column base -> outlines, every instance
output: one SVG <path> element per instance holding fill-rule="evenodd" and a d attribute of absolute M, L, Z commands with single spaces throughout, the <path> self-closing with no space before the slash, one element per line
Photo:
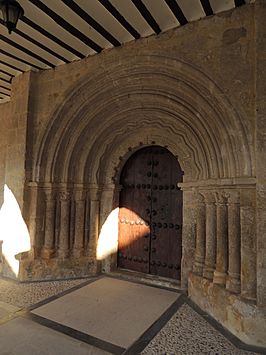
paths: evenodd
<path fill-rule="evenodd" d="M 229 274 L 226 281 L 226 289 L 228 289 L 228 291 L 239 294 L 241 290 L 240 281 L 240 275 L 233 276 Z"/>
<path fill-rule="evenodd" d="M 252 301 L 256 301 L 256 291 L 254 290 L 241 290 L 241 297 L 244 299 Z"/>
<path fill-rule="evenodd" d="M 62 259 L 68 258 L 69 254 L 69 250 L 62 250 L 64 249 L 60 250 L 59 248 L 58 253 L 58 257 L 60 258 L 64 258 Z"/>
<path fill-rule="evenodd" d="M 214 268 L 208 266 L 204 266 L 203 271 L 203 277 L 210 280 L 213 280 L 214 270 Z"/>
<path fill-rule="evenodd" d="M 226 275 L 227 277 L 226 273 L 217 271 L 216 269 L 214 272 L 213 278 L 213 282 L 216 284 L 220 285 L 225 286 L 226 282 Z"/>
<path fill-rule="evenodd" d="M 49 259 L 53 257 L 55 253 L 55 250 L 52 248 L 48 248 L 44 247 L 41 252 L 41 257 L 44 259 Z"/>
<path fill-rule="evenodd" d="M 198 274 L 196 275 L 202 276 L 203 272 L 203 262 L 196 260 L 195 261 L 193 265 L 193 273 Z"/>
<path fill-rule="evenodd" d="M 73 257 L 78 258 L 84 255 L 84 249 L 82 248 L 75 248 L 74 246 L 73 253 Z"/>

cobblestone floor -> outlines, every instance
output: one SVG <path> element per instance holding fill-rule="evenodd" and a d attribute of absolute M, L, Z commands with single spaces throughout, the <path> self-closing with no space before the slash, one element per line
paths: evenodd
<path fill-rule="evenodd" d="M 187 304 L 183 304 L 174 315 L 151 341 L 141 354 L 146 355 L 191 355 L 195 354 L 199 355 L 203 354 L 216 355 L 251 355 L 256 353 L 237 349 L 233 344 L 214 328 L 201 316 Z M 20 308 L 24 308 L 83 283 L 87 281 L 86 279 L 24 283 L 19 283 L 5 279 L 0 278 L 0 301 Z"/>
<path fill-rule="evenodd" d="M 66 290 L 83 283 L 87 280 L 83 279 L 69 280 L 40 282 L 22 283 L 18 283 L 14 281 L 0 278 L 0 301 L 22 308 L 25 308 L 47 298 L 60 293 Z"/>
<path fill-rule="evenodd" d="M 146 355 L 198 355 L 202 354 L 215 355 L 249 355 L 256 354 L 253 352 L 249 352 L 238 349 L 233 345 L 220 333 L 215 329 L 195 311 L 187 304 L 183 304 L 175 314 L 148 345 L 141 354 Z"/>

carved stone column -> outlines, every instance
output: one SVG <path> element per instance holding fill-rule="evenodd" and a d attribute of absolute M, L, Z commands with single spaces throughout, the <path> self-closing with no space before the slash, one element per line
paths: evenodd
<path fill-rule="evenodd" d="M 211 192 L 205 192 L 204 195 L 206 206 L 206 241 L 205 262 L 203 272 L 203 276 L 208 279 L 212 280 L 215 267 L 216 255 L 216 210 L 214 194 Z"/>
<path fill-rule="evenodd" d="M 28 185 L 25 191 L 25 202 L 23 210 L 23 216 L 26 216 L 26 220 L 30 235 L 31 245 L 31 250 L 30 252 L 34 257 L 39 256 L 39 252 L 42 246 L 41 233 L 37 233 L 41 229 L 40 224 L 42 224 L 40 218 L 37 213 L 38 211 L 38 197 L 40 190 L 37 183 L 31 181 Z"/>
<path fill-rule="evenodd" d="M 88 252 L 89 256 L 93 259 L 97 259 L 97 244 L 99 233 L 99 201 L 97 200 L 91 200 L 90 203 L 90 222 L 91 220 L 90 227 L 90 232 L 89 247 Z"/>
<path fill-rule="evenodd" d="M 101 195 L 101 199 L 100 218 L 100 225 L 102 226 L 106 220 L 113 208 L 113 204 L 114 202 L 113 198 L 114 198 L 115 185 L 111 184 L 108 184 L 103 187 L 102 186 Z"/>
<path fill-rule="evenodd" d="M 68 256 L 69 252 L 69 246 L 70 214 L 70 194 L 67 192 L 60 192 L 59 196 L 60 204 L 60 222 L 59 239 L 58 246 L 59 244 L 58 255 L 61 258 L 65 258 Z"/>
<path fill-rule="evenodd" d="M 45 192 L 45 224 L 44 239 L 44 243 L 42 251 L 42 257 L 46 259 L 49 259 L 54 253 L 54 244 L 55 222 L 55 209 L 56 203 L 54 194 L 52 190 L 48 188 Z"/>
<path fill-rule="evenodd" d="M 228 255 L 228 226 L 227 219 L 228 221 L 227 208 L 227 199 L 224 192 L 220 192 L 215 194 L 216 200 L 217 223 L 216 236 L 217 240 L 216 247 L 216 269 L 215 269 L 213 282 L 221 285 L 225 286 L 226 282 L 228 262 L 227 263 Z"/>
<path fill-rule="evenodd" d="M 84 250 L 84 243 L 85 211 L 85 200 L 84 196 L 83 191 L 80 190 L 75 192 L 75 221 L 74 238 L 74 242 L 73 253 L 74 257 L 78 258 L 79 257 L 83 254 Z"/>
<path fill-rule="evenodd" d="M 90 212 L 89 217 L 90 221 L 89 230 L 89 239 L 87 249 L 88 247 L 87 253 L 90 258 L 96 260 L 97 255 L 97 244 L 99 233 L 99 203 L 98 188 L 96 185 L 91 187 L 89 191 L 90 207 Z"/>
<path fill-rule="evenodd" d="M 193 271 L 193 266 L 195 254 L 196 234 L 197 207 L 196 195 L 194 190 L 190 188 L 186 189 L 187 188 L 182 187 L 182 183 L 177 184 L 182 188 L 183 195 L 183 217 L 182 240 L 182 248 L 181 271 L 181 285 L 182 289 L 188 289 L 188 280 L 190 272 Z"/>
<path fill-rule="evenodd" d="M 256 261 L 256 219 L 255 206 L 256 202 L 255 189 L 244 189 L 241 191 L 240 204 L 240 210 L 241 232 L 241 295 L 245 298 L 252 300 L 256 300 L 256 290 L 257 286 L 256 281 Z"/>
<path fill-rule="evenodd" d="M 230 291 L 236 293 L 240 293 L 240 250 L 241 246 L 240 239 L 241 241 L 240 230 L 240 215 L 239 192 L 230 192 L 228 200 L 228 249 L 229 253 L 228 258 L 228 275 L 226 284 L 226 288 Z"/>
<path fill-rule="evenodd" d="M 206 225 L 206 211 L 205 207 L 204 198 L 201 194 L 198 194 L 197 197 L 198 198 L 197 205 L 197 210 L 196 231 L 196 247 L 194 263 L 193 268 L 193 272 L 198 275 L 202 276 L 203 272 L 204 263 L 205 257 L 205 247 Z"/>

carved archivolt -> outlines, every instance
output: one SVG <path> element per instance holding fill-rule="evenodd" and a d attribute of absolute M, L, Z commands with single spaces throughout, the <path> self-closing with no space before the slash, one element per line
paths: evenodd
<path fill-rule="evenodd" d="M 121 159 L 131 146 L 133 152 L 141 146 L 150 145 L 153 141 L 160 145 L 166 145 L 173 154 L 177 155 L 185 174 L 185 181 L 192 181 L 230 177 L 252 176 L 252 159 L 245 132 L 240 119 L 228 100 L 214 82 L 199 70 L 192 66 L 175 59 L 157 55 L 141 56 L 136 58 L 135 63 L 126 58 L 118 66 L 116 62 L 109 64 L 108 70 L 100 72 L 86 79 L 71 91 L 62 106 L 53 116 L 36 152 L 34 163 L 32 180 L 43 182 L 66 182 L 106 184 L 111 182 L 115 175 L 115 170 L 121 163 Z"/>

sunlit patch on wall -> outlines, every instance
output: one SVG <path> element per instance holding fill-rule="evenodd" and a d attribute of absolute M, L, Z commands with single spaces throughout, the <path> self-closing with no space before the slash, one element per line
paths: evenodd
<path fill-rule="evenodd" d="M 100 233 L 98 241 L 97 250 L 97 260 L 102 260 L 113 254 L 117 252 L 118 234 L 118 218 L 119 208 L 116 208 L 110 213 L 102 227 Z"/>
<path fill-rule="evenodd" d="M 9 187 L 5 184 L 4 191 L 4 201 L 0 211 L 0 238 L 3 242 L 2 249 L 3 256 L 5 260 L 8 264 L 12 272 L 16 276 L 18 276 L 19 268 L 19 261 L 15 259 L 15 255 L 22 252 L 29 251 L 31 247 L 29 233 L 26 225 L 23 219 L 20 209 L 19 205 L 14 195 Z"/>

